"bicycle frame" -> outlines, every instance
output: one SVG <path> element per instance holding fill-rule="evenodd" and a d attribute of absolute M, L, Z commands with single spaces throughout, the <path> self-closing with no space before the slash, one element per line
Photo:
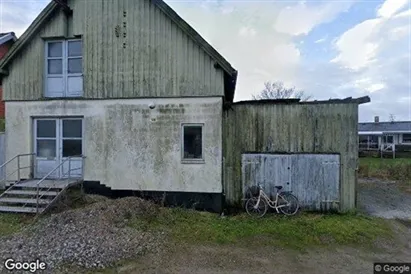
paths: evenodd
<path fill-rule="evenodd" d="M 265 199 L 269 207 L 275 209 L 277 213 L 281 213 L 279 211 L 279 208 L 288 206 L 289 204 L 289 202 L 284 199 L 277 190 L 276 196 L 274 201 L 269 198 L 261 188 L 260 188 L 257 202 L 255 206 L 253 207 L 256 209 L 258 208 L 261 198 Z M 286 202 L 286 204 L 280 205 L 278 206 L 279 197 Z"/>

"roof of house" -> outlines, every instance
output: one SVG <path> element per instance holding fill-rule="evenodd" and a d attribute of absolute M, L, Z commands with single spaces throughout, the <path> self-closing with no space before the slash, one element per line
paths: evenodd
<path fill-rule="evenodd" d="M 0 45 L 1 45 L 11 40 L 16 41 L 17 39 L 17 37 L 16 37 L 14 32 L 9 32 L 5 33 L 0 33 Z"/>
<path fill-rule="evenodd" d="M 224 76 L 225 96 L 227 101 L 233 102 L 238 72 L 231 65 L 226 59 L 222 56 L 196 31 L 184 20 L 168 5 L 162 0 L 153 0 L 152 2 L 161 10 L 178 26 L 200 46 L 215 62 L 215 67 L 223 69 L 225 73 Z M 61 0 L 54 0 L 49 3 L 26 30 L 0 62 L 0 75 L 8 75 L 7 66 L 17 54 L 30 40 L 41 28 L 45 24 L 46 24 L 55 13 L 61 9 L 67 9 L 67 6 Z"/>
<path fill-rule="evenodd" d="M 358 128 L 359 132 L 411 132 L 411 121 L 401 121 L 395 122 L 397 121 L 393 122 L 375 122 L 359 123 Z"/>
<path fill-rule="evenodd" d="M 370 102 L 370 97 L 368 96 L 363 96 L 365 97 L 354 98 L 350 97 L 342 99 L 336 99 L 307 101 L 301 101 L 301 100 L 297 98 L 275 99 L 252 100 L 248 100 L 236 102 L 234 103 L 235 105 L 244 104 L 325 104 L 346 103 L 351 103 L 362 104 Z"/>

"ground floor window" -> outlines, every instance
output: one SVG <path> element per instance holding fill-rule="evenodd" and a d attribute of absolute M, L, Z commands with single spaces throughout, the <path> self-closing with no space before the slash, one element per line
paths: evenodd
<path fill-rule="evenodd" d="M 411 134 L 403 134 L 402 142 L 405 143 L 411 143 Z"/>
<path fill-rule="evenodd" d="M 182 160 L 195 161 L 203 160 L 203 124 L 182 124 Z"/>
<path fill-rule="evenodd" d="M 383 143 L 388 144 L 393 144 L 393 136 L 391 135 L 386 135 L 384 136 L 383 137 Z"/>
<path fill-rule="evenodd" d="M 359 138 L 360 149 L 378 149 L 378 135 L 360 135 Z"/>

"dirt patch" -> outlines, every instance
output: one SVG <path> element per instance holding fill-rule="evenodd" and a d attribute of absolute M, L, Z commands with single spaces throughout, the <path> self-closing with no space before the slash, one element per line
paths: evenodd
<path fill-rule="evenodd" d="M 378 179 L 360 179 L 358 185 L 358 193 L 357 197 L 358 201 L 358 209 L 370 215 L 388 219 L 400 219 L 411 220 L 411 194 L 403 190 L 404 186 L 400 183 L 392 181 L 386 181 Z"/>

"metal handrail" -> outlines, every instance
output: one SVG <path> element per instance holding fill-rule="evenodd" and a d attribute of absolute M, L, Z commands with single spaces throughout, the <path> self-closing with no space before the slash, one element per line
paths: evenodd
<path fill-rule="evenodd" d="M 35 155 L 35 153 L 27 153 L 25 154 L 19 154 L 10 159 L 1 165 L 0 164 L 0 168 L 2 168 L 13 160 L 19 157 L 24 156 L 28 156 Z"/>
<path fill-rule="evenodd" d="M 39 195 L 40 184 L 44 182 L 47 178 L 68 161 L 69 163 L 69 167 L 68 174 L 69 172 L 67 179 L 69 180 L 71 177 L 71 159 L 74 158 L 82 158 L 82 162 L 83 161 L 85 157 L 84 155 L 77 155 L 73 156 L 69 156 L 46 175 L 41 179 L 37 182 L 36 187 L 37 185 L 37 193 L 36 212 L 38 215 L 39 206 L 39 202 L 40 198 L 44 195 Z M 83 163 L 82 163 L 81 168 L 72 169 L 74 170 L 78 169 L 82 169 L 81 174 L 81 178 L 83 178 Z M 50 187 L 46 190 L 48 191 L 53 187 Z M 60 178 L 62 177 L 60 174 Z"/>
<path fill-rule="evenodd" d="M 17 179 L 14 184 L 1 194 L 0 197 L 4 196 L 7 192 L 14 188 L 20 181 L 20 170 L 31 168 L 31 172 L 30 176 L 31 178 L 34 171 L 34 157 L 32 157 L 30 162 L 31 162 L 30 166 L 25 167 L 21 167 L 20 164 L 20 157 L 29 156 L 33 156 L 36 154 L 34 153 L 25 153 L 23 154 L 19 154 L 10 159 L 1 165 L 0 164 L 0 169 L 4 168 L 7 164 L 11 163 L 13 160 L 17 159 L 17 169 L 13 171 L 13 172 L 9 174 L 5 174 L 0 182 L 0 183 L 7 182 L 7 178 L 12 175 L 16 173 L 17 173 Z"/>
<path fill-rule="evenodd" d="M 6 174 L 6 171 L 4 171 L 4 176 L 0 182 L 5 184 L 8 180 L 9 176 L 13 175 L 13 174 L 17 173 L 17 180 L 13 180 L 15 183 L 12 185 L 5 191 L 0 195 L 1 198 L 5 195 L 17 185 L 20 181 L 20 170 L 28 168 L 31 168 L 31 172 L 30 177 L 32 177 L 34 170 L 34 157 L 31 158 L 31 165 L 26 167 L 21 167 L 20 164 L 20 157 L 29 156 L 33 156 L 36 154 L 34 153 L 26 153 L 24 154 L 19 154 L 10 159 L 1 165 L 0 164 L 0 169 L 5 167 L 6 165 L 10 163 L 15 159 L 17 159 L 17 169 L 10 173 L 11 174 Z"/>

